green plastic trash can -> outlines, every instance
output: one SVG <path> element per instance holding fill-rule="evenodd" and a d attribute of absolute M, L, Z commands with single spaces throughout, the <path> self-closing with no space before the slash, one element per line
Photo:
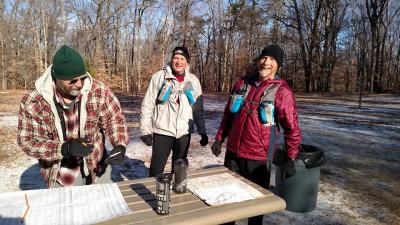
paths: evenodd
<path fill-rule="evenodd" d="M 298 158 L 295 162 L 296 175 L 285 179 L 284 168 L 284 164 L 276 165 L 276 175 L 275 179 L 276 185 L 276 194 L 286 201 L 286 210 L 294 212 L 308 212 L 313 210 L 316 208 L 317 198 L 319 188 L 320 166 L 326 162 L 326 158 L 323 150 L 314 146 L 302 144 L 300 150 Z"/>

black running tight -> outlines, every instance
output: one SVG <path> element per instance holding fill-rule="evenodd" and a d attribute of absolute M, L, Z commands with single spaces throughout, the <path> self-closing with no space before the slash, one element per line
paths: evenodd
<path fill-rule="evenodd" d="M 191 138 L 191 134 L 185 135 L 177 139 L 177 138 L 169 136 L 157 134 L 153 134 L 153 139 L 152 154 L 150 166 L 149 176 L 152 177 L 156 176 L 158 174 L 163 173 L 167 160 L 172 149 L 172 165 L 175 160 L 179 159 L 183 159 L 187 158 L 188 150 Z"/>

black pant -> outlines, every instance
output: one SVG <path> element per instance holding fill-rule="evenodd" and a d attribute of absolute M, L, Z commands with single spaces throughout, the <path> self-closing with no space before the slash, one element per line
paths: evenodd
<path fill-rule="evenodd" d="M 163 173 L 167 160 L 172 148 L 172 168 L 174 162 L 178 159 L 186 159 L 187 157 L 191 136 L 190 134 L 185 135 L 177 139 L 177 138 L 169 136 L 157 134 L 153 134 L 153 139 L 152 154 L 150 166 L 149 176 L 152 177 L 156 176 L 158 174 Z M 173 167 L 172 170 L 173 172 Z"/>
<path fill-rule="evenodd" d="M 244 177 L 266 189 L 268 189 L 269 184 L 270 180 L 270 171 L 268 170 L 267 161 L 260 161 L 241 158 L 237 158 L 236 154 L 232 153 L 231 151 L 227 150 L 226 152 L 224 164 L 228 169 L 239 174 Z M 263 215 L 252 217 L 248 219 L 248 225 L 262 225 Z M 226 223 L 226 225 L 230 224 L 234 225 L 234 221 L 229 223 Z"/>

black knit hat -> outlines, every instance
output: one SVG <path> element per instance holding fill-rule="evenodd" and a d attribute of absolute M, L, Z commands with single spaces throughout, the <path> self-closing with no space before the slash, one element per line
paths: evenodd
<path fill-rule="evenodd" d="M 72 48 L 67 45 L 63 45 L 63 46 L 59 48 L 55 54 L 53 59 L 52 72 L 56 79 L 63 80 L 71 80 L 82 75 L 86 74 L 86 67 L 84 61 L 82 57 L 76 50 Z"/>
<path fill-rule="evenodd" d="M 190 57 L 189 52 L 187 48 L 182 46 L 177 46 L 179 47 L 175 47 L 172 54 L 172 57 L 177 54 L 179 54 L 185 57 L 188 62 L 190 62 Z"/>
<path fill-rule="evenodd" d="M 283 63 L 284 59 L 284 52 L 280 46 L 276 44 L 271 44 L 264 48 L 261 53 L 256 59 L 257 60 L 261 59 L 262 57 L 269 56 L 273 58 L 277 61 L 278 67 L 281 67 Z"/>

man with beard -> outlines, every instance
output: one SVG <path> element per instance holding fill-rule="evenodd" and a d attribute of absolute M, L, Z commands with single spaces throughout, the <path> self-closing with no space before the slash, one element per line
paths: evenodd
<path fill-rule="evenodd" d="M 255 72 L 250 73 L 237 81 L 232 92 L 231 98 L 228 100 L 220 126 L 215 138 L 215 141 L 211 148 L 214 155 L 218 156 L 221 152 L 222 141 L 228 137 L 224 166 L 267 189 L 269 187 L 272 156 L 277 138 L 282 130 L 285 143 L 287 163 L 284 176 L 289 177 L 295 174 L 294 162 L 299 152 L 299 146 L 301 142 L 301 133 L 298 124 L 298 118 L 297 109 L 294 96 L 292 91 L 288 84 L 277 75 L 278 69 L 283 65 L 284 53 L 280 46 L 272 44 L 263 49 L 261 53 L 254 61 L 257 67 Z M 261 225 L 263 221 L 263 215 L 253 217 L 249 218 L 248 223 L 252 225 L 258 224 Z"/>
<path fill-rule="evenodd" d="M 58 49 L 53 59 L 53 64 L 49 66 L 42 76 L 37 79 L 33 88 L 24 95 L 20 104 L 17 139 L 19 145 L 24 152 L 34 158 L 38 159 L 41 174 L 44 178 L 49 188 L 111 182 L 109 165 L 120 164 L 124 157 L 129 138 L 124 116 L 117 98 L 104 84 L 96 80 L 88 73 L 82 56 L 71 47 L 65 45 Z M 108 155 L 104 145 L 106 136 L 113 147 L 112 151 Z"/>

